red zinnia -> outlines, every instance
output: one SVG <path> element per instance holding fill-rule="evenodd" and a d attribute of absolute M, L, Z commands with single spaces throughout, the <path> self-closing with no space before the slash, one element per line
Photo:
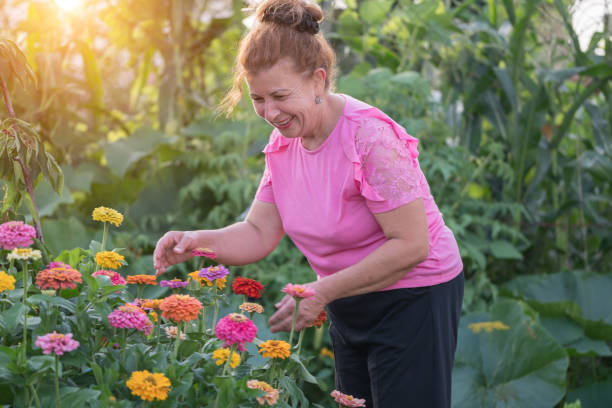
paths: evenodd
<path fill-rule="evenodd" d="M 248 278 L 236 277 L 232 285 L 232 288 L 235 294 L 241 294 L 245 295 L 250 298 L 261 298 L 261 292 L 264 288 L 264 285 L 255 280 Z"/>

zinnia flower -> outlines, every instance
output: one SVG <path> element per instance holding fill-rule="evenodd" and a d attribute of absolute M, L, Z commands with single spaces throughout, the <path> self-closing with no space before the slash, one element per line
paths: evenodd
<path fill-rule="evenodd" d="M 216 280 L 217 279 L 221 279 L 225 277 L 229 274 L 229 270 L 221 264 L 216 266 L 209 266 L 211 267 L 201 269 L 199 273 L 199 278 L 205 278 L 210 281 Z"/>
<path fill-rule="evenodd" d="M 240 310 L 244 312 L 253 312 L 258 313 L 260 314 L 264 312 L 264 309 L 262 305 L 255 303 L 247 302 L 243 302 L 239 307 Z"/>
<path fill-rule="evenodd" d="M 152 373 L 147 370 L 137 371 L 132 372 L 130 379 L 126 381 L 126 385 L 130 390 L 133 395 L 137 396 L 146 401 L 154 401 L 155 399 L 162 401 L 167 398 L 171 383 L 169 379 L 162 373 Z"/>
<path fill-rule="evenodd" d="M 160 310 L 162 310 L 162 316 L 167 319 L 170 319 L 176 322 L 195 320 L 202 308 L 202 303 L 195 298 L 187 295 L 174 294 L 164 299 L 160 305 Z"/>
<path fill-rule="evenodd" d="M 257 328 L 253 322 L 244 315 L 236 313 L 231 313 L 218 321 L 215 329 L 216 337 L 225 342 L 224 346 L 229 348 L 236 343 L 238 350 L 243 351 L 245 350 L 244 344 L 247 342 L 251 342 L 255 337 L 257 332 Z"/>
<path fill-rule="evenodd" d="M 12 250 L 19 247 L 27 247 L 33 245 L 33 239 L 36 238 L 36 233 L 35 228 L 21 221 L 9 221 L 0 225 L 0 248 L 7 250 Z"/>
<path fill-rule="evenodd" d="M 197 248 L 193 250 L 192 249 L 191 255 L 193 256 L 197 256 L 206 257 L 211 259 L 215 259 L 216 255 L 215 251 L 209 248 Z"/>
<path fill-rule="evenodd" d="M 63 266 L 42 270 L 37 274 L 35 284 L 41 290 L 50 288 L 55 290 L 66 289 L 75 289 L 78 283 L 82 283 L 82 277 L 80 272 L 67 265 L 62 267 Z"/>
<path fill-rule="evenodd" d="M 103 268 L 108 269 L 118 269 L 124 262 L 124 256 L 112 251 L 101 251 L 96 254 L 96 263 Z"/>
<path fill-rule="evenodd" d="M 259 345 L 259 353 L 264 357 L 269 358 L 273 358 L 284 359 L 289 357 L 291 353 L 290 350 L 290 344 L 284 341 L 280 340 L 269 340 L 264 342 Z"/>
<path fill-rule="evenodd" d="M 502 321 L 492 321 L 490 322 L 485 322 L 471 323 L 467 327 L 475 333 L 479 333 L 482 329 L 489 333 L 495 330 L 509 330 L 509 326 L 505 325 Z"/>
<path fill-rule="evenodd" d="M 206 286 L 211 287 L 213 284 L 213 282 L 205 278 L 199 277 L 199 275 L 200 271 L 195 271 L 188 274 L 188 275 L 191 279 L 200 283 L 200 287 Z M 221 279 L 216 279 L 214 282 L 219 290 L 223 290 L 225 288 L 227 279 L 226 277 Z"/>
<path fill-rule="evenodd" d="M 170 280 L 163 280 L 160 282 L 160 286 L 163 287 L 178 288 L 182 288 L 186 287 L 189 283 L 188 281 L 183 281 L 179 279 L 174 279 Z"/>
<path fill-rule="evenodd" d="M 177 326 L 168 326 L 164 328 L 167 337 L 170 338 L 176 339 L 178 331 L 178 330 Z M 180 336 L 181 340 L 185 340 L 186 336 L 184 332 L 181 332 Z"/>
<path fill-rule="evenodd" d="M 144 275 L 140 274 L 142 275 L 130 275 L 126 277 L 126 280 L 127 284 L 132 284 L 153 285 L 157 285 L 156 276 L 154 275 Z"/>
<path fill-rule="evenodd" d="M 115 271 L 102 269 L 97 271 L 93 273 L 92 274 L 93 277 L 100 276 L 108 276 L 112 285 L 126 285 L 126 280 L 119 273 Z"/>
<path fill-rule="evenodd" d="M 366 407 L 365 403 L 365 399 L 359 399 L 354 397 L 350 395 L 344 394 L 334 389 L 330 394 L 336 402 L 345 407 Z"/>
<path fill-rule="evenodd" d="M 216 360 L 216 365 L 221 365 L 225 364 L 229 355 L 229 348 L 219 348 L 212 353 L 212 358 Z M 231 362 L 229 363 L 231 368 L 235 368 L 239 365 L 241 360 L 239 354 L 235 352 L 232 352 Z"/>
<path fill-rule="evenodd" d="M 103 207 L 98 207 L 93 210 L 92 217 L 94 221 L 108 222 L 113 224 L 117 227 L 122 223 L 123 219 L 123 215 L 117 211 L 111 208 Z"/>
<path fill-rule="evenodd" d="M 295 298 L 308 298 L 315 295 L 315 290 L 303 285 L 288 283 L 281 291 Z"/>
<path fill-rule="evenodd" d="M 142 308 L 143 309 L 152 309 L 156 310 L 160 308 L 160 306 L 164 299 L 138 299 L 139 302 L 138 306 Z"/>
<path fill-rule="evenodd" d="M 325 310 L 322 310 L 315 320 L 307 326 L 310 327 L 315 327 L 320 328 L 327 320 L 327 314 Z"/>
<path fill-rule="evenodd" d="M 72 351 L 79 347 L 80 343 L 77 341 L 72 339 L 72 333 L 64 334 L 53 332 L 37 338 L 34 344 L 42 349 L 44 354 L 51 354 L 52 352 L 59 356 L 63 355 L 64 353 Z"/>
<path fill-rule="evenodd" d="M 152 311 L 149 311 L 148 315 L 154 323 L 157 323 L 158 321 L 158 316 L 156 312 L 151 310 Z"/>
<path fill-rule="evenodd" d="M 270 406 L 274 405 L 277 403 L 279 396 L 278 390 L 274 388 L 267 383 L 263 381 L 255 380 L 248 380 L 246 384 L 248 388 L 260 390 L 266 393 L 264 396 L 255 398 L 260 405 L 264 405 L 266 403 Z"/>
<path fill-rule="evenodd" d="M 264 288 L 264 285 L 253 279 L 240 277 L 236 277 L 232 285 L 232 288 L 235 294 L 243 294 L 251 298 L 261 298 L 261 292 Z"/>
<path fill-rule="evenodd" d="M 13 290 L 15 289 L 15 285 L 16 279 L 12 276 L 8 274 L 4 271 L 0 271 L 0 292 L 3 292 L 9 290 Z"/>
<path fill-rule="evenodd" d="M 320 355 L 323 357 L 328 357 L 332 359 L 336 358 L 335 357 L 333 351 L 332 351 L 326 347 L 323 347 L 320 351 Z"/>
<path fill-rule="evenodd" d="M 108 315 L 108 319 L 111 326 L 119 328 L 133 328 L 144 332 L 144 334 L 148 336 L 152 332 L 153 328 L 152 322 L 149 319 L 144 311 L 140 308 L 131 304 L 125 304 L 116 309 Z"/>
<path fill-rule="evenodd" d="M 7 256 L 7 260 L 41 260 L 42 255 L 40 250 L 34 250 L 30 248 L 14 248 Z"/>

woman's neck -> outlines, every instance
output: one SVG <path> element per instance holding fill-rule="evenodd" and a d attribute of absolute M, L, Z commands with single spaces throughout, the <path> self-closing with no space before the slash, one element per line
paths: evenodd
<path fill-rule="evenodd" d="M 311 137 L 302 137 L 301 140 L 302 146 L 308 150 L 314 150 L 321 146 L 334 129 L 344 110 L 345 99 L 340 95 L 332 93 L 329 93 L 323 101 L 319 109 L 321 115 L 320 126 L 317 130 Z"/>

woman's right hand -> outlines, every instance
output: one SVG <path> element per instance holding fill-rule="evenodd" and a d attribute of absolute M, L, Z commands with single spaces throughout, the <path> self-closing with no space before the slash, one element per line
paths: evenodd
<path fill-rule="evenodd" d="M 191 251 L 199 247 L 198 238 L 198 231 L 169 231 L 158 240 L 153 256 L 154 266 L 157 276 L 164 273 L 169 266 L 180 263 L 192 258 Z"/>

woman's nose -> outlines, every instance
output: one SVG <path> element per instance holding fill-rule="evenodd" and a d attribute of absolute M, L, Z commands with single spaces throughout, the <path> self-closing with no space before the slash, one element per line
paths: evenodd
<path fill-rule="evenodd" d="M 271 122 L 278 117 L 279 110 L 274 101 L 266 101 L 264 105 L 264 111 L 262 116 L 268 121 Z"/>

